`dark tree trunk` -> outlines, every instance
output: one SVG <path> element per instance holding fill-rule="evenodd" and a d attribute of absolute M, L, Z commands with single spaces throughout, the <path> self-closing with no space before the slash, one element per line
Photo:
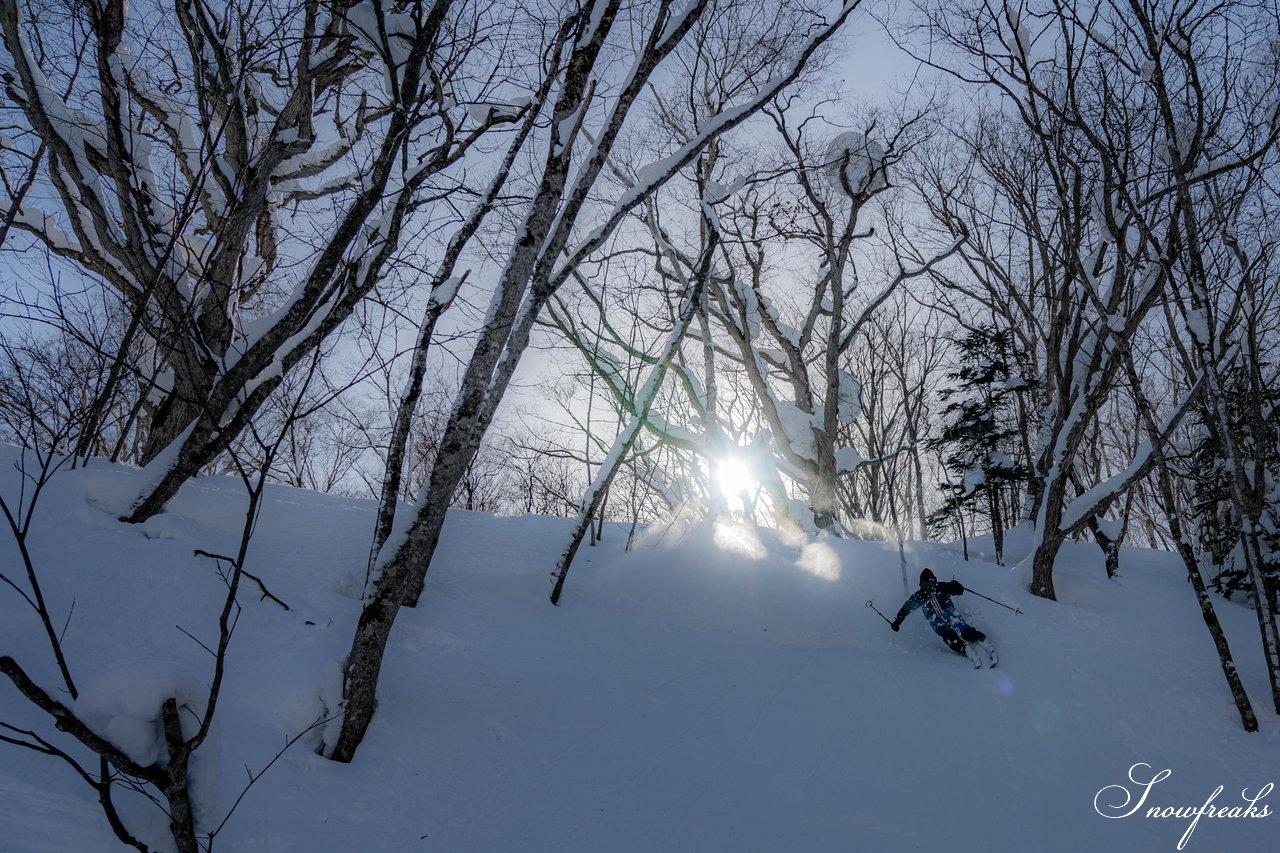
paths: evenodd
<path fill-rule="evenodd" d="M 1039 541 L 1033 556 L 1031 592 L 1037 596 L 1056 601 L 1056 594 L 1053 582 L 1053 572 L 1057 554 L 1066 538 L 1065 534 L 1060 528 L 1067 479 L 1064 475 L 1052 476 L 1044 490 L 1038 523 L 1037 533 Z"/>
<path fill-rule="evenodd" d="M 1258 731 L 1258 723 L 1250 701 L 1237 672 L 1229 646 L 1203 579 L 1194 548 L 1188 540 L 1182 526 L 1167 465 L 1162 460 L 1159 471 L 1159 488 L 1171 534 L 1175 541 L 1177 550 L 1185 565 L 1201 610 L 1202 617 L 1214 643 L 1223 673 L 1233 697 L 1244 728 L 1248 732 Z"/>
<path fill-rule="evenodd" d="M 192 750 L 182 734 L 177 701 L 171 697 L 164 700 L 161 713 L 164 734 L 169 756 L 168 765 L 165 769 L 167 781 L 162 790 L 168 804 L 169 825 L 179 853 L 199 853 L 199 846 L 195 837 L 194 818 L 189 794 L 188 775 L 189 760 Z"/>
<path fill-rule="evenodd" d="M 1004 531 L 1002 512 L 999 499 L 999 488 L 988 484 L 989 508 L 991 518 L 995 556 L 997 565 L 1003 565 Z"/>
<path fill-rule="evenodd" d="M 1051 600 L 1056 600 L 1056 593 L 1053 582 L 1053 572 L 1056 556 L 1065 538 L 1060 532 L 1055 529 L 1046 532 L 1043 536 L 1040 546 L 1036 549 L 1033 560 L 1033 574 L 1030 591 L 1037 596 Z"/>
<path fill-rule="evenodd" d="M 1096 516 L 1090 518 L 1089 524 L 1092 535 L 1104 555 L 1106 575 L 1110 580 L 1118 577 L 1120 538 L 1111 538 L 1103 529 Z"/>

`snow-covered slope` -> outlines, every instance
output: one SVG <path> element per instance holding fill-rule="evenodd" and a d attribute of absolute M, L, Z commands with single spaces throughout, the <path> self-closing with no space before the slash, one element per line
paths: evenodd
<path fill-rule="evenodd" d="M 1057 604 L 1030 597 L 1022 571 L 962 559 L 953 547 L 909 545 L 906 568 L 913 581 L 922 566 L 1021 608 L 1021 616 L 966 594 L 957 601 L 1001 649 L 1000 668 L 977 671 L 941 645 L 917 614 L 896 634 L 864 604 L 870 598 L 890 617 L 905 596 L 897 547 L 865 542 L 797 543 L 741 528 L 649 529 L 629 554 L 623 528 L 608 527 L 603 545 L 581 551 L 559 609 L 548 604 L 549 573 L 568 522 L 538 517 L 503 519 L 457 511 L 451 516 L 420 607 L 399 617 L 383 672 L 378 713 L 354 764 L 335 764 L 314 753 L 326 731 L 317 729 L 284 754 L 250 791 L 216 839 L 216 851 L 429 851 L 433 853 L 569 851 L 1173 851 L 1192 820 L 1145 818 L 1147 807 L 1198 807 L 1222 784 L 1214 806 L 1236 806 L 1280 775 L 1280 725 L 1270 712 L 1252 612 L 1223 602 L 1219 607 L 1264 731 L 1243 733 L 1191 592 L 1170 555 L 1126 549 L 1118 582 L 1105 581 L 1095 547 L 1068 545 L 1060 562 Z M 176 626 L 210 643 L 224 586 L 213 562 L 192 552 L 234 553 L 244 506 L 243 489 L 232 479 L 189 483 L 168 513 L 141 527 L 122 526 L 92 504 L 117 492 L 136 472 L 104 466 L 57 475 L 42 503 L 33 549 L 53 612 L 67 617 L 66 652 L 82 690 L 79 711 L 141 758 L 156 747 L 153 717 L 166 690 L 197 699 L 211 673 L 211 656 Z M 335 708 L 341 659 L 352 638 L 373 504 L 273 486 L 246 565 L 292 612 L 245 590 L 218 727 L 197 761 L 202 830 L 218 825 L 248 780 L 297 733 Z M 59 761 L 0 744 L 0 851 L 117 850 L 91 791 Z M 35 616 L 8 587 L 0 589 L 0 646 L 54 691 L 59 682 Z M 1184 849 L 1233 852 L 1275 850 L 1280 794 L 1272 794 L 1267 818 L 1201 818 Z M 1137 775 L 1172 770 L 1131 818 L 1105 819 L 1097 810 L 1120 814 L 1129 768 Z M 7 684 L 0 684 L 0 721 L 49 733 L 46 721 Z M 126 811 L 149 843 L 164 844 L 164 821 L 155 807 L 135 797 Z M 7 541 L 0 553 L 4 573 L 21 580 L 15 552 Z M 14 498 L 18 479 L 9 473 L 0 484 Z"/>

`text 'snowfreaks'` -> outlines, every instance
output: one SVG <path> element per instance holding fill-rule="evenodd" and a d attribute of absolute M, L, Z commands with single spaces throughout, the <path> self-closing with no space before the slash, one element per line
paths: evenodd
<path fill-rule="evenodd" d="M 1107 819 L 1121 819 L 1133 816 L 1141 812 L 1143 817 L 1161 819 L 1178 818 L 1191 820 L 1177 845 L 1178 850 L 1184 849 L 1201 818 L 1219 819 L 1266 818 L 1272 814 L 1267 804 L 1258 804 L 1272 792 L 1275 783 L 1268 782 L 1251 794 L 1247 788 L 1242 790 L 1239 804 L 1218 805 L 1214 803 L 1226 786 L 1218 785 L 1200 806 L 1153 805 L 1148 803 L 1153 787 L 1173 774 L 1169 768 L 1154 773 L 1150 764 L 1138 763 L 1129 768 L 1128 779 L 1136 787 L 1132 790 L 1124 784 L 1105 786 L 1094 797 L 1094 810 Z"/>

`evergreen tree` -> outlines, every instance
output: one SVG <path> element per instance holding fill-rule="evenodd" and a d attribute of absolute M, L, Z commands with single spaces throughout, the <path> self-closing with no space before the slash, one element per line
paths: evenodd
<path fill-rule="evenodd" d="M 1033 384 L 1021 375 L 1022 364 L 1014 350 L 1011 330 L 998 330 L 990 326 L 978 326 L 956 342 L 961 354 L 958 368 L 946 376 L 952 385 L 940 393 L 947 405 L 943 411 L 945 425 L 940 435 L 930 443 L 943 451 L 947 478 L 939 484 L 948 501 L 928 519 L 936 530 L 953 522 L 962 524 L 961 514 L 968 508 L 986 518 L 993 536 L 997 563 L 1003 564 L 1003 536 L 1009 518 L 1017 517 L 1019 485 L 1027 482 L 1031 475 L 1028 465 L 1015 460 L 1019 427 L 1016 416 L 1017 395 L 1030 391 Z"/>

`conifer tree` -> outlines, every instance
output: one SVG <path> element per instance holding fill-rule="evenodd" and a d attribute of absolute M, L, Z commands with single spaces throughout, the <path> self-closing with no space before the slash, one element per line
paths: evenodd
<path fill-rule="evenodd" d="M 998 330 L 991 326 L 977 326 L 956 342 L 960 352 L 959 367 L 946 375 L 951 385 L 940 393 L 947 405 L 943 411 L 945 424 L 940 435 L 931 443 L 942 450 L 947 477 L 939 485 L 948 500 L 929 520 L 935 529 L 953 522 L 963 524 L 962 513 L 968 508 L 986 517 L 993 537 L 997 563 L 1003 564 L 1003 536 L 1008 519 L 1015 516 L 1018 506 L 1018 486 L 1031 478 L 1028 466 L 1014 459 L 1019 431 L 1015 415 L 1016 396 L 1029 390 L 1032 384 L 1021 375 L 1021 366 L 1013 347 L 1011 329 Z"/>

